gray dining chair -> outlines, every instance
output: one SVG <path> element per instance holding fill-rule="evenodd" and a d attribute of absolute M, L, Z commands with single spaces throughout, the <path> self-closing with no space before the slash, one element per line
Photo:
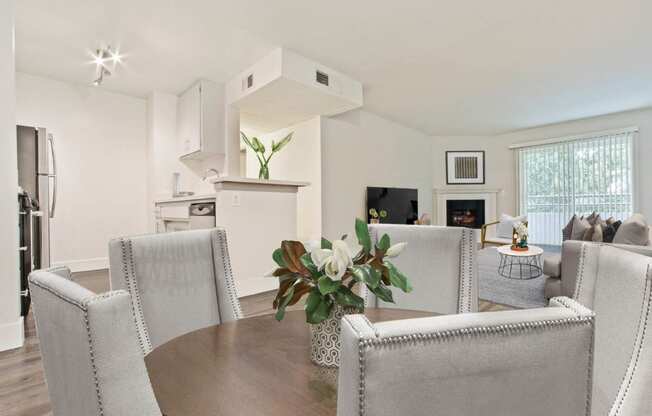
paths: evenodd
<path fill-rule="evenodd" d="M 207 230 L 196 230 L 118 238 L 109 243 L 111 289 L 125 289 L 130 293 L 138 330 L 142 340 L 145 354 L 173 338 L 198 329 L 243 318 L 231 268 L 225 229 L 218 228 Z"/>
<path fill-rule="evenodd" d="M 34 308 L 37 331 L 48 390 L 54 416 L 86 416 L 93 415 L 116 416 L 161 416 L 150 382 L 139 342 L 129 294 L 124 291 L 115 291 L 97 295 L 69 280 L 70 272 L 65 267 L 51 270 L 41 270 L 30 273 L 29 284 Z"/>
<path fill-rule="evenodd" d="M 574 299 L 596 312 L 595 345 L 592 400 L 592 415 L 627 416 L 652 415 L 652 314 L 652 258 L 647 256 L 611 246 L 586 243 L 581 249 Z"/>
<path fill-rule="evenodd" d="M 372 242 L 377 243 L 383 234 L 387 234 L 392 244 L 400 242 L 407 242 L 407 247 L 397 258 L 390 259 L 408 278 L 415 290 L 407 294 L 400 291 L 393 291 L 394 303 L 388 303 L 381 300 L 363 287 L 363 292 L 367 306 L 428 311 L 443 314 L 474 312 L 478 310 L 478 284 L 477 245 L 475 230 L 466 228 L 417 225 L 398 225 L 377 224 L 369 226 Z"/>
<path fill-rule="evenodd" d="M 545 416 L 586 416 L 590 408 L 594 313 L 569 298 L 558 298 L 554 301 L 559 307 L 493 312 L 460 314 L 394 321 L 372 324 L 362 315 L 346 315 L 342 321 L 342 345 L 338 392 L 338 416 L 391 416 L 400 415 L 421 416 L 444 415 L 466 416 L 491 415 Z"/>

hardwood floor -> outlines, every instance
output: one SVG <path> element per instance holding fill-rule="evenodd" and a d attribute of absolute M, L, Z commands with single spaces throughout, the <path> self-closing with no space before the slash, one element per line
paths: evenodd
<path fill-rule="evenodd" d="M 51 416 L 48 394 L 41 363 L 39 345 L 31 312 L 25 323 L 25 345 L 21 348 L 0 353 L 0 416 Z M 274 295 L 273 291 L 265 293 L 241 298 L 243 313 L 248 317 L 272 313 L 271 305 Z M 106 270 L 74 274 L 73 279 L 83 286 L 97 293 L 105 292 L 109 289 L 108 274 Z M 479 306 L 481 311 L 492 311 L 512 309 L 511 307 L 481 300 Z M 301 304 L 294 307 L 300 310 Z"/>

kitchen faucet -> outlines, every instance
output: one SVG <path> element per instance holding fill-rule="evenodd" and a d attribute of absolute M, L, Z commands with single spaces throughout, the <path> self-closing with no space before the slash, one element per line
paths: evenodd
<path fill-rule="evenodd" d="M 208 168 L 204 173 L 202 180 L 206 180 L 208 177 L 213 176 L 218 176 L 218 178 L 220 174 L 218 170 L 214 168 Z M 215 174 L 213 175 L 209 175 L 212 171 Z"/>

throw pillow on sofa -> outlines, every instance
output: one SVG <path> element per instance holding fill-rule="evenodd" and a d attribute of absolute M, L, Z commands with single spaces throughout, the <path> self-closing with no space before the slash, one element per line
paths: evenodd
<path fill-rule="evenodd" d="M 649 226 L 645 217 L 641 214 L 635 214 L 621 224 L 617 231 L 613 240 L 614 244 L 621 244 L 645 246 L 649 244 Z"/>
<path fill-rule="evenodd" d="M 591 224 L 585 218 L 581 218 L 574 216 L 573 224 L 571 236 L 571 240 L 584 240 L 584 234 L 591 228 Z"/>
<path fill-rule="evenodd" d="M 527 222 L 527 216 L 523 216 L 513 217 L 506 214 L 501 214 L 500 221 L 497 225 L 496 235 L 500 238 L 512 239 L 515 224 L 521 222 Z"/>
<path fill-rule="evenodd" d="M 613 243 L 614 238 L 619 228 L 622 223 L 621 221 L 609 221 L 608 219 L 606 227 L 603 228 L 603 241 L 606 243 Z"/>
<path fill-rule="evenodd" d="M 570 240 L 572 235 L 573 224 L 574 222 L 577 217 L 576 213 L 570 220 L 566 226 L 562 229 L 562 239 L 563 241 Z"/>
<path fill-rule="evenodd" d="M 585 232 L 582 239 L 583 241 L 598 242 L 603 242 L 603 230 L 601 225 L 599 224 L 595 224 L 585 231 Z"/>

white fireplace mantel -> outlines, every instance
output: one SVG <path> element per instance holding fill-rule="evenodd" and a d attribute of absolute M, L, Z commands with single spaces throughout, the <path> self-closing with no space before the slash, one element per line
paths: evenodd
<path fill-rule="evenodd" d="M 450 187 L 433 189 L 433 193 L 435 201 L 436 213 L 436 225 L 446 225 L 446 201 L 451 200 L 485 200 L 485 221 L 490 222 L 494 221 L 498 218 L 497 207 L 497 196 L 503 189 L 472 186 L 452 186 Z"/>

